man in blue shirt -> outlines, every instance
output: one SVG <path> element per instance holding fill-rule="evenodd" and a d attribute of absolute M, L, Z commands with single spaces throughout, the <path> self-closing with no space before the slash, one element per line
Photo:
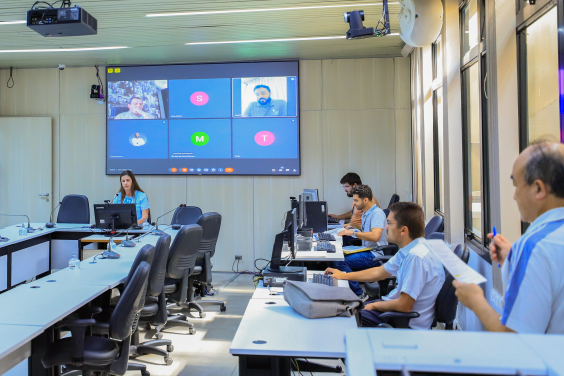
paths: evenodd
<path fill-rule="evenodd" d="M 501 316 L 488 303 L 481 288 L 477 285 L 453 282 L 459 301 L 474 312 L 488 331 L 545 334 L 564 334 L 564 244 L 564 144 L 549 142 L 542 142 L 531 145 L 520 154 L 514 164 L 511 178 L 515 187 L 514 197 L 520 212 L 522 221 L 531 223 L 526 232 L 513 245 L 502 235 L 487 234 L 492 241 L 490 248 L 490 256 L 494 265 L 500 264 L 505 295 L 504 306 Z"/>
<path fill-rule="evenodd" d="M 272 99 L 270 87 L 266 85 L 258 85 L 254 87 L 254 92 L 257 98 L 257 101 L 249 104 L 247 108 L 243 113 L 243 117 L 258 117 L 281 116 L 287 116 L 287 104 L 285 100 L 279 99 Z"/>
<path fill-rule="evenodd" d="M 131 97 L 128 105 L 127 105 L 130 111 L 118 114 L 115 118 L 116 120 L 127 119 L 155 119 L 151 115 L 143 111 L 143 99 L 133 96 Z"/>
<path fill-rule="evenodd" d="M 387 245 L 386 236 L 386 214 L 374 203 L 371 188 L 367 185 L 359 185 L 352 189 L 353 202 L 356 209 L 363 211 L 361 229 L 344 229 L 337 235 L 342 236 L 348 235 L 362 240 L 362 247 L 374 248 L 380 245 Z M 344 261 L 338 261 L 333 263 L 333 267 L 341 271 L 349 273 L 355 270 L 361 270 L 379 266 L 380 262 L 375 260 L 376 256 L 382 256 L 381 251 L 365 251 L 346 255 Z M 359 285 L 358 281 L 349 281 L 350 287 L 364 302 L 368 297 Z"/>

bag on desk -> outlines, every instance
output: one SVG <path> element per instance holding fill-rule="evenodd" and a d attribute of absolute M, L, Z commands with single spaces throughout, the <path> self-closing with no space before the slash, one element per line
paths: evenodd
<path fill-rule="evenodd" d="M 285 281 L 284 286 L 284 299 L 296 312 L 305 317 L 311 319 L 335 317 L 350 317 L 354 315 L 362 308 L 362 301 L 347 287 L 334 287 L 316 283 L 301 282 L 293 281 Z"/>

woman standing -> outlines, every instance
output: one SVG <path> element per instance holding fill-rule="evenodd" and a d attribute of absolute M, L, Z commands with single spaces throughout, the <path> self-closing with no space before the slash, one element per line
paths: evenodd
<path fill-rule="evenodd" d="M 126 170 L 120 174 L 120 180 L 121 186 L 112 203 L 117 204 L 122 203 L 129 204 L 133 203 L 136 205 L 137 219 L 137 224 L 141 225 L 148 220 L 150 205 L 147 196 L 137 182 L 133 172 Z"/>

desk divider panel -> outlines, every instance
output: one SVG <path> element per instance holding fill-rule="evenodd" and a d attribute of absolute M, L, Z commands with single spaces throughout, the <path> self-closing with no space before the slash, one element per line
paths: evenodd
<path fill-rule="evenodd" d="M 50 241 L 44 242 L 12 253 L 11 278 L 11 285 L 13 286 L 24 281 L 46 272 L 49 271 L 49 249 Z"/>
<path fill-rule="evenodd" d="M 7 271 L 8 273 L 7 264 L 7 259 L 8 259 L 7 255 L 5 255 L 0 257 L 0 292 L 6 290 L 7 288 Z"/>

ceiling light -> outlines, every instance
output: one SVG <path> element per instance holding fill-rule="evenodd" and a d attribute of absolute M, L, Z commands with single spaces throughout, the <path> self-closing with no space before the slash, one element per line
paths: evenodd
<path fill-rule="evenodd" d="M 272 8 L 250 9 L 227 10 L 217 11 L 209 11 L 187 12 L 165 13 L 151 14 L 147 14 L 146 17 L 163 17 L 178 16 L 201 15 L 219 14 L 242 13 L 257 12 L 280 11 L 296 10 L 319 9 L 333 8 L 352 7 L 358 7 L 371 6 L 382 5 L 382 3 L 374 3 L 354 4 L 349 4 L 332 5 L 316 6 L 295 7 L 285 8 Z M 390 4 L 400 4 L 397 2 L 391 2 Z"/>
<path fill-rule="evenodd" d="M 186 43 L 186 45 L 198 45 L 219 44 L 225 44 L 246 43 L 250 43 L 273 42 L 299 41 L 321 40 L 338 39 L 344 39 L 346 36 L 329 36 L 327 37 L 315 37 L 293 38 L 271 39 L 249 40 L 228 41 L 206 42 L 194 42 Z"/>
<path fill-rule="evenodd" d="M 17 21 L 0 21 L 0 25 L 4 25 L 19 24 L 25 24 L 28 22 L 25 20 L 21 20 Z"/>
<path fill-rule="evenodd" d="M 69 52 L 90 51 L 109 50 L 130 48 L 126 46 L 113 46 L 111 47 L 102 47 L 80 48 L 69 48 L 47 49 L 37 49 L 15 50 L 0 50 L 0 53 L 17 53 L 40 52 Z"/>

